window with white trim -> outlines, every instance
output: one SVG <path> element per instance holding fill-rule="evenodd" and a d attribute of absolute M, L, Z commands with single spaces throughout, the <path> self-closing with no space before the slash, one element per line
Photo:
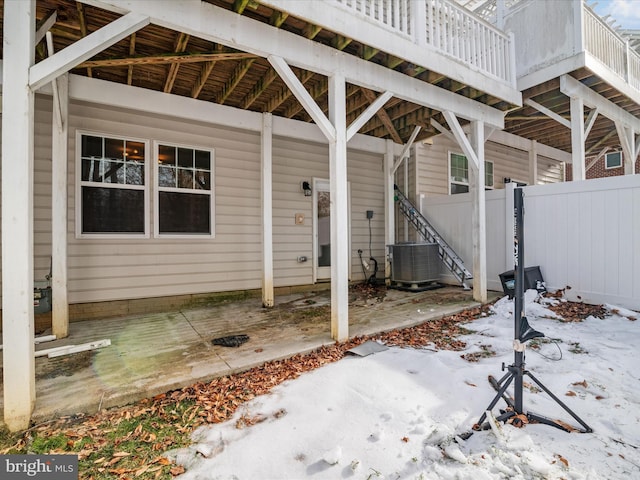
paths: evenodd
<path fill-rule="evenodd" d="M 146 156 L 148 150 L 146 141 L 121 137 L 77 132 L 77 148 L 79 152 L 79 162 L 80 178 L 78 196 L 79 206 L 78 225 L 77 229 L 79 234 L 146 234 L 147 228 L 146 212 L 147 198 L 146 188 L 147 182 Z"/>
<path fill-rule="evenodd" d="M 157 187 L 155 231 L 157 235 L 207 235 L 212 236 L 214 232 L 213 174 L 214 170 L 214 151 L 210 149 L 168 144 L 158 142 L 156 151 L 157 165 L 156 183 Z"/>
<path fill-rule="evenodd" d="M 621 150 L 616 152 L 610 152 L 605 155 L 605 168 L 607 169 L 618 168 L 622 166 L 622 154 Z"/>
<path fill-rule="evenodd" d="M 450 194 L 464 193 L 469 192 L 469 176 L 468 161 L 465 155 L 449 152 L 449 183 L 450 187 L 449 190 Z M 491 161 L 485 161 L 485 189 L 493 189 L 494 185 L 493 162 Z"/>

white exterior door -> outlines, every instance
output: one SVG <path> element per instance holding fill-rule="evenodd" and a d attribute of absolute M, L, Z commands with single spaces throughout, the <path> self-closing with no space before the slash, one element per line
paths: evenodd
<path fill-rule="evenodd" d="M 314 256 L 314 263 L 315 281 L 326 281 L 331 279 L 331 230 L 330 226 L 331 222 L 330 211 L 330 184 L 329 180 L 321 179 L 314 179 L 313 196 L 313 210 L 314 244 L 313 248 Z"/>
<path fill-rule="evenodd" d="M 331 224 L 330 207 L 331 203 L 330 192 L 330 181 L 326 179 L 319 179 L 313 178 L 313 247 L 314 269 L 314 282 L 330 281 L 331 277 Z M 351 206 L 350 197 L 350 183 L 348 183 L 348 203 L 347 208 L 349 231 L 351 226 L 350 219 L 350 210 Z M 349 237 L 349 251 L 351 251 L 351 234 Z M 351 278 L 351 264 L 349 264 L 349 278 Z"/>

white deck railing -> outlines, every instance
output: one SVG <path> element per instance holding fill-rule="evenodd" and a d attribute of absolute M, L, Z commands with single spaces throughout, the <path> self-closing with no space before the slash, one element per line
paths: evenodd
<path fill-rule="evenodd" d="M 510 85 L 515 85 L 515 58 L 513 38 L 467 10 L 450 0 L 334 0 L 385 28 L 389 29 L 421 46 L 430 46 L 455 59 L 484 73 L 494 77 Z"/>
<path fill-rule="evenodd" d="M 628 42 L 615 31 L 588 7 L 583 4 L 584 20 L 584 48 L 634 88 L 640 90 L 640 55 L 630 48 Z"/>

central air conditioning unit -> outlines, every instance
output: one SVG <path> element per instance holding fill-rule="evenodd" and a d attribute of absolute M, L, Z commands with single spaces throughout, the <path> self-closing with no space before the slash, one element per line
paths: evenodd
<path fill-rule="evenodd" d="M 390 257 L 392 273 L 391 278 L 392 283 L 394 283 L 400 288 L 415 290 L 420 290 L 433 287 L 433 283 L 439 279 L 441 262 L 438 253 L 438 245 L 434 243 L 401 243 L 399 244 L 389 245 Z"/>

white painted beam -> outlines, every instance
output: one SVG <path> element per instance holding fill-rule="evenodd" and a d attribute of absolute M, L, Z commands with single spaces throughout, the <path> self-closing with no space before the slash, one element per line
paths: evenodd
<path fill-rule="evenodd" d="M 452 112 L 446 111 L 442 113 L 445 117 L 453 135 L 467 158 L 470 166 L 473 165 L 477 168 L 479 167 L 479 161 L 477 154 L 466 135 L 455 115 Z M 484 142 L 484 131 L 482 135 Z"/>
<path fill-rule="evenodd" d="M 57 19 L 57 10 L 53 10 L 50 14 L 44 21 L 40 27 L 37 31 L 35 37 L 35 46 L 44 38 L 46 34 L 51 28 L 55 23 Z"/>
<path fill-rule="evenodd" d="M 450 110 L 460 117 L 470 120 L 477 119 L 500 129 L 504 128 L 504 112 L 481 103 L 385 67 L 381 66 L 300 36 L 236 14 L 206 2 L 150 0 L 132 2 L 128 0 L 79 0 L 115 12 L 134 12 L 150 16 L 152 23 L 193 35 L 206 40 L 220 43 L 267 58 L 272 55 L 282 57 L 288 64 L 329 76 L 338 71 L 350 83 L 376 91 L 390 91 L 395 97 L 441 111 Z"/>
<path fill-rule="evenodd" d="M 431 125 L 442 134 L 451 141 L 456 142 L 456 139 L 454 135 L 446 127 L 442 125 L 436 120 L 432 118 L 430 120 Z"/>
<path fill-rule="evenodd" d="M 385 248 L 395 243 L 395 208 L 394 175 L 392 170 L 394 159 L 394 142 L 389 139 L 386 142 L 386 151 L 384 157 L 384 201 L 385 223 Z M 391 271 L 391 264 L 389 256 L 389 251 L 385 256 L 385 283 L 390 285 Z"/>
<path fill-rule="evenodd" d="M 571 97 L 570 101 L 571 121 L 572 165 L 572 181 L 584 180 L 586 178 L 585 161 L 585 150 L 584 105 L 581 97 Z"/>
<path fill-rule="evenodd" d="M 272 114 L 268 113 L 263 113 L 263 125 L 261 137 L 261 176 L 262 220 L 262 303 L 264 307 L 274 307 L 273 250 L 273 210 L 272 206 L 273 202 L 272 197 L 272 159 L 273 129 Z"/>
<path fill-rule="evenodd" d="M 592 108 L 597 108 L 599 113 L 615 122 L 619 122 L 627 126 L 632 128 L 636 131 L 640 132 L 640 119 L 603 97 L 593 90 L 587 87 L 580 82 L 567 75 L 560 76 L 560 89 L 562 93 L 570 97 L 581 97 L 584 104 Z"/>
<path fill-rule="evenodd" d="M 610 147 L 607 146 L 602 149 L 589 163 L 586 167 L 585 172 L 588 172 L 602 157 L 606 154 Z"/>
<path fill-rule="evenodd" d="M 407 142 L 406 142 L 400 155 L 394 164 L 392 169 L 392 173 L 395 173 L 397 169 L 403 161 L 409 157 L 409 152 L 417 136 L 421 129 L 421 126 L 416 126 Z M 405 182 L 409 181 L 408 180 L 407 175 L 405 175 Z M 405 186 L 405 192 L 407 191 Z"/>
<path fill-rule="evenodd" d="M 33 240 L 34 120 L 34 93 L 29 87 L 29 69 L 34 64 L 36 9 L 35 0 L 9 1 L 4 3 L 3 56 L 4 61 L 2 98 L 3 104 L 2 124 L 1 195 L 2 304 L 3 372 L 3 399 L 4 421 L 10 431 L 24 430 L 28 427 L 36 398 L 35 383 L 33 283 Z"/>
<path fill-rule="evenodd" d="M 531 148 L 532 141 L 528 139 L 500 130 L 494 130 L 487 139 L 489 141 L 528 152 Z M 538 142 L 536 146 L 538 155 L 553 159 L 561 162 L 572 163 L 571 154 Z"/>
<path fill-rule="evenodd" d="M 473 262 L 473 299 L 482 303 L 487 303 L 487 264 L 486 241 L 486 213 L 485 190 L 485 180 L 484 127 L 483 122 L 476 121 L 471 123 L 470 140 L 470 145 L 477 163 L 468 162 L 469 170 L 472 175 L 470 182 L 470 189 L 472 201 L 472 228 Z"/>
<path fill-rule="evenodd" d="M 394 96 L 390 91 L 386 91 L 376 98 L 377 99 L 373 102 L 357 117 L 347 129 L 347 141 L 349 141 L 362 127 L 369 120 L 374 116 L 379 109 L 383 107 L 388 100 Z"/>
<path fill-rule="evenodd" d="M 571 122 L 544 106 L 538 103 L 531 99 L 525 99 L 523 103 L 535 109 L 564 126 L 570 129 L 571 127 Z"/>
<path fill-rule="evenodd" d="M 29 75 L 29 84 L 32 89 L 36 90 L 58 76 L 68 71 L 79 64 L 150 23 L 150 18 L 146 15 L 135 13 L 129 13 L 63 49 L 56 54 L 32 66 Z"/>
<path fill-rule="evenodd" d="M 624 170 L 625 175 L 630 175 L 634 174 L 634 166 L 637 156 L 637 152 L 635 149 L 636 142 L 635 141 L 635 135 L 634 130 L 618 122 L 615 122 L 617 133 L 623 150 Z"/>
<path fill-rule="evenodd" d="M 598 113 L 598 109 L 597 108 L 593 108 L 589 113 L 585 122 L 585 134 L 584 132 L 585 139 L 589 137 L 588 136 L 595 123 L 595 121 L 597 118 Z"/>
<path fill-rule="evenodd" d="M 329 142 L 330 177 L 331 261 L 331 335 L 334 340 L 341 342 L 349 339 L 348 305 L 349 263 L 350 263 L 349 246 L 348 204 L 349 206 L 347 175 L 346 104 L 346 82 L 344 77 L 337 75 L 329 77 L 329 90 L 328 94 L 329 114 L 331 123 L 334 127 L 335 135 L 333 140 Z"/>
<path fill-rule="evenodd" d="M 323 113 L 322 110 L 311 96 L 283 58 L 271 54 L 268 59 L 273 67 L 295 96 L 315 122 L 328 140 L 330 142 L 334 140 L 336 135 L 335 128 Z"/>

